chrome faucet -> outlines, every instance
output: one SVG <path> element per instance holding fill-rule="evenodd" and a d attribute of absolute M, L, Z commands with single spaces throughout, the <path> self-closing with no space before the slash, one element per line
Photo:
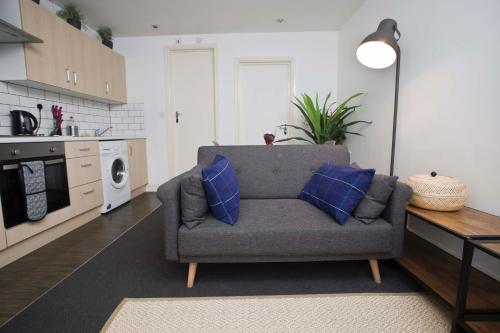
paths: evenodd
<path fill-rule="evenodd" d="M 113 128 L 111 125 L 110 127 L 109 127 L 105 129 L 101 132 L 100 133 L 100 129 L 96 129 L 95 132 L 95 136 L 98 137 L 102 136 L 105 133 L 109 130 Z"/>

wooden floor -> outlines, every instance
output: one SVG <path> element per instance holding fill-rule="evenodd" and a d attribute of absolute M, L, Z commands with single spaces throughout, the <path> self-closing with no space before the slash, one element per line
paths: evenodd
<path fill-rule="evenodd" d="M 7 320 L 32 302 L 73 272 L 77 268 L 95 255 L 125 232 L 125 231 L 148 215 L 160 205 L 155 193 L 144 193 L 127 204 L 86 224 L 20 259 L 0 269 L 0 324 Z"/>
<path fill-rule="evenodd" d="M 406 232 L 406 236 L 403 256 L 399 259 L 399 263 L 408 271 L 424 284 L 434 291 L 447 303 L 454 308 L 460 273 L 460 269 L 461 261 L 452 256 L 435 246 L 410 232 Z M 469 291 L 467 301 L 467 308 L 487 308 L 491 309 L 500 308 L 500 283 L 475 269 L 473 269 L 471 274 Z M 500 332 L 500 323 L 490 323 L 483 322 L 479 323 L 468 323 L 478 332 Z"/>

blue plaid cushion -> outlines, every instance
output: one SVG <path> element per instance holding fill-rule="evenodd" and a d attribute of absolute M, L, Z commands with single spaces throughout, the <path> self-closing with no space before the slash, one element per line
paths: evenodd
<path fill-rule="evenodd" d="M 239 185 L 236 173 L 227 158 L 221 155 L 216 155 L 210 167 L 202 168 L 203 183 L 207 196 L 208 204 L 213 215 L 218 219 L 226 223 L 233 225 L 237 220 L 239 216 L 240 200 Z"/>
<path fill-rule="evenodd" d="M 328 163 L 325 163 L 316 171 L 300 193 L 299 198 L 314 205 L 336 219 L 339 224 L 344 224 L 349 218 L 351 213 L 364 197 L 374 175 L 375 169 L 357 169 L 347 166 L 341 166 Z"/>

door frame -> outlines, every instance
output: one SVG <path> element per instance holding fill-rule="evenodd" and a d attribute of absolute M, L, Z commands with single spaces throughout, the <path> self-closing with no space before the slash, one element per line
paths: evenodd
<path fill-rule="evenodd" d="M 175 176 L 175 156 L 176 151 L 175 146 L 175 111 L 172 106 L 172 78 L 171 74 L 172 64 L 170 60 L 174 52 L 199 51 L 211 51 L 213 56 L 213 67 L 214 73 L 213 82 L 214 88 L 213 92 L 214 96 L 214 117 L 213 140 L 217 142 L 219 133 L 218 126 L 218 78 L 217 55 L 217 48 L 215 44 L 198 44 L 194 45 L 171 45 L 165 47 L 166 95 L 166 109 L 167 133 L 167 147 L 168 169 L 169 179 Z"/>
<path fill-rule="evenodd" d="M 235 140 L 236 144 L 241 144 L 241 133 L 240 122 L 241 118 L 240 101 L 240 65 L 274 65 L 278 64 L 287 65 L 289 70 L 289 80 L 288 84 L 289 98 L 287 117 L 287 124 L 293 124 L 292 104 L 291 100 L 295 94 L 294 60 L 292 58 L 274 57 L 267 57 L 265 58 L 237 58 L 235 64 L 235 111 L 236 109 L 235 116 L 236 123 L 235 130 Z"/>

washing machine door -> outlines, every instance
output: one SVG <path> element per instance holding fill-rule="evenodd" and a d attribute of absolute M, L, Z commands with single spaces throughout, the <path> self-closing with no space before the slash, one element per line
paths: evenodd
<path fill-rule="evenodd" d="M 125 161 L 126 161 L 124 157 L 120 155 L 114 155 L 110 160 L 110 166 L 108 169 L 110 173 L 109 178 L 110 182 L 113 187 L 118 189 L 123 188 L 126 184 L 128 180 L 129 175 L 128 174 L 128 167 Z"/>

